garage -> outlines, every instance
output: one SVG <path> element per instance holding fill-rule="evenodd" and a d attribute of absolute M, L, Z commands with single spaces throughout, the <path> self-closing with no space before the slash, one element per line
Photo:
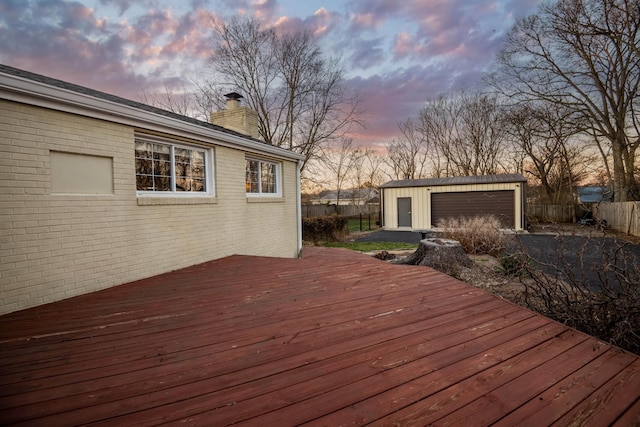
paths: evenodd
<path fill-rule="evenodd" d="M 495 215 L 501 222 L 504 227 L 512 228 L 515 223 L 515 191 L 511 190 L 499 190 L 495 191 L 481 191 L 433 193 L 431 197 L 432 223 L 437 224 L 441 220 L 451 217 L 471 217 L 476 216 L 478 212 Z"/>
<path fill-rule="evenodd" d="M 496 215 L 501 221 L 505 229 L 521 230 L 526 227 L 525 211 L 526 189 L 526 178 L 519 174 L 500 174 L 494 175 L 389 181 L 380 187 L 383 228 L 390 230 L 429 230 L 435 228 L 439 220 L 451 217 L 469 217 L 487 214 Z"/>

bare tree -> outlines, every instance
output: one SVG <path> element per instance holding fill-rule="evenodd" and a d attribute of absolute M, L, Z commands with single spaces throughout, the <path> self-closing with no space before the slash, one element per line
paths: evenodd
<path fill-rule="evenodd" d="M 363 158 L 366 176 L 366 179 L 363 186 L 371 188 L 378 188 L 383 182 L 382 168 L 384 163 L 383 159 L 380 154 L 373 149 L 369 148 L 364 150 L 363 154 Z"/>
<path fill-rule="evenodd" d="M 588 121 L 594 141 L 606 141 L 610 148 L 613 171 L 614 196 L 616 201 L 626 201 L 630 194 L 638 197 L 638 189 L 634 178 L 636 154 L 640 141 L 638 120 L 640 77 L 640 3 L 636 0 L 562 0 L 552 3 L 543 3 L 537 13 L 517 22 L 507 39 L 506 46 L 498 58 L 497 69 L 491 80 L 494 86 L 511 99 L 521 102 L 540 100 L 565 106 Z M 599 147 L 603 155 L 609 152 L 608 147 Z"/>
<path fill-rule="evenodd" d="M 336 190 L 336 206 L 339 206 L 343 191 L 352 171 L 354 163 L 357 161 L 360 155 L 359 150 L 353 148 L 353 140 L 349 138 L 341 138 L 339 147 L 324 150 L 322 157 L 324 166 L 328 172 Z"/>
<path fill-rule="evenodd" d="M 303 170 L 309 160 L 320 156 L 323 145 L 346 136 L 358 122 L 359 99 L 355 94 L 351 95 L 344 84 L 343 73 L 338 59 L 329 58 L 324 55 L 310 32 L 299 32 L 280 34 L 273 28 L 264 27 L 260 21 L 253 19 L 233 19 L 227 23 L 214 25 L 216 31 L 215 52 L 211 59 L 214 75 L 213 86 L 242 92 L 249 106 L 258 112 L 260 134 L 267 143 L 287 148 L 304 155 Z"/>
<path fill-rule="evenodd" d="M 456 125 L 458 118 L 459 110 L 458 105 L 454 100 L 454 96 L 448 96 L 442 95 L 435 99 L 428 101 L 418 115 L 418 127 L 421 134 L 424 139 L 430 142 L 432 146 L 431 151 L 432 175 L 436 177 L 449 176 L 454 174 L 451 169 L 454 166 L 449 164 L 448 159 L 454 157 L 454 152 L 458 148 L 462 148 L 460 140 L 456 130 Z M 463 158 L 467 156 L 463 149 Z"/>
<path fill-rule="evenodd" d="M 164 87 L 160 90 L 141 89 L 138 95 L 138 100 L 143 103 L 149 105 L 179 114 L 185 116 L 208 122 L 210 119 L 211 112 L 224 108 L 226 104 L 223 94 L 227 93 L 224 88 L 215 86 L 201 76 L 194 75 L 186 80 L 169 79 L 164 82 Z"/>
<path fill-rule="evenodd" d="M 457 129 L 458 136 L 463 143 L 460 152 L 465 150 L 469 154 L 467 163 L 459 162 L 459 171 L 467 175 L 480 175 L 495 174 L 500 171 L 500 163 L 505 137 L 504 131 L 500 123 L 501 109 L 495 97 L 482 94 L 462 94 L 461 107 Z M 455 163 L 455 158 L 449 160 Z"/>
<path fill-rule="evenodd" d="M 571 202 L 576 185 L 586 176 L 587 166 L 594 160 L 585 149 L 585 142 L 578 137 L 582 127 L 575 125 L 580 122 L 569 118 L 571 111 L 558 104 L 530 103 L 526 105 L 510 107 L 503 117 L 505 130 L 517 148 L 518 152 L 524 153 L 526 157 L 523 161 L 523 171 L 540 183 L 543 191 L 545 200 L 552 203 Z"/>
<path fill-rule="evenodd" d="M 372 148 L 355 147 L 351 154 L 352 158 L 349 177 L 351 188 L 352 188 L 351 197 L 352 204 L 357 205 L 362 204 L 374 196 L 376 188 L 382 184 L 381 173 L 382 159 Z"/>
<path fill-rule="evenodd" d="M 482 94 L 463 93 L 443 95 L 427 103 L 419 114 L 419 129 L 423 139 L 434 144 L 438 155 L 430 157 L 442 163 L 434 163 L 432 168 L 435 176 L 465 176 L 495 174 L 501 169 L 500 164 L 505 134 L 500 122 L 501 110 L 495 97 Z"/>
<path fill-rule="evenodd" d="M 387 152 L 385 162 L 392 172 L 388 175 L 393 179 L 414 179 L 426 177 L 429 157 L 429 147 L 424 135 L 417 126 L 416 120 L 410 118 L 398 125 L 401 133 L 401 137 L 390 142 L 385 145 Z"/>
<path fill-rule="evenodd" d="M 355 147 L 352 152 L 352 157 L 350 179 L 350 185 L 352 190 L 350 195 L 351 201 L 353 205 L 358 205 L 360 201 L 365 195 L 365 189 L 368 194 L 368 189 L 365 188 L 365 182 L 367 174 L 365 160 L 365 154 L 366 150 L 360 147 Z"/>
<path fill-rule="evenodd" d="M 178 114 L 191 117 L 194 116 L 200 116 L 196 110 L 196 95 L 188 90 L 183 82 L 178 88 L 172 88 L 168 82 L 165 82 L 162 92 L 152 92 L 148 90 L 141 89 L 138 97 L 140 102 Z"/>

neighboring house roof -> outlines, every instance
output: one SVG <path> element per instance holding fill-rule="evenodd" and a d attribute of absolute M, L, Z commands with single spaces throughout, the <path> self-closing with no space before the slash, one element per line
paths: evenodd
<path fill-rule="evenodd" d="M 190 138 L 260 153 L 265 153 L 294 160 L 302 160 L 303 156 L 249 137 L 234 131 L 196 119 L 134 101 L 74 84 L 0 64 L 0 98 L 110 121 L 155 130 L 177 134 Z"/>
<path fill-rule="evenodd" d="M 608 187 L 594 186 L 585 186 L 583 187 L 578 187 L 577 190 L 579 201 L 582 203 L 596 203 L 606 201 L 613 201 L 613 195 Z"/>
<path fill-rule="evenodd" d="M 381 188 L 423 187 L 428 186 L 462 185 L 502 183 L 525 182 L 528 181 L 522 174 L 498 174 L 496 175 L 472 176 L 467 176 L 440 178 L 431 178 L 407 180 L 399 180 L 389 181 L 381 185 Z"/>
<path fill-rule="evenodd" d="M 345 200 L 350 199 L 370 199 L 378 196 L 378 191 L 374 188 L 363 188 L 359 189 L 348 189 L 340 190 L 340 198 Z M 326 190 L 321 192 L 317 198 L 317 200 L 336 200 L 338 195 L 338 190 Z"/>

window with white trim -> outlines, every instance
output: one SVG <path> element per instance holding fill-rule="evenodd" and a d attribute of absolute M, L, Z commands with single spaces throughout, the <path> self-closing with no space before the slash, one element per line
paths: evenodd
<path fill-rule="evenodd" d="M 140 139 L 135 141 L 136 188 L 138 192 L 149 192 L 169 194 L 209 194 L 207 180 L 208 172 L 208 150 L 201 148 Z"/>
<path fill-rule="evenodd" d="M 259 195 L 276 196 L 280 195 L 280 164 L 273 162 L 257 159 L 246 158 L 246 176 L 245 185 L 247 195 Z"/>

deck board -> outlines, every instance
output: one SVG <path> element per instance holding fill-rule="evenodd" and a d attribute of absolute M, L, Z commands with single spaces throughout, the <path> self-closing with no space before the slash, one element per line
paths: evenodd
<path fill-rule="evenodd" d="M 169 424 L 206 425 L 390 425 L 463 424 L 534 425 L 556 422 L 559 426 L 586 419 L 593 425 L 633 425 L 638 419 L 640 358 L 425 267 L 393 265 L 342 249 L 306 248 L 302 260 L 233 256 L 48 305 L 0 316 L 0 420 L 6 425 L 154 425 Z"/>

